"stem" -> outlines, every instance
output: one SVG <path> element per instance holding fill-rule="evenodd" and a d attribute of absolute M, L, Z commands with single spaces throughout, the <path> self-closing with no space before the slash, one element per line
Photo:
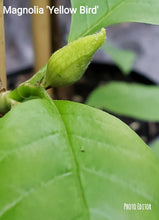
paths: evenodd
<path fill-rule="evenodd" d="M 35 86 L 40 86 L 46 74 L 47 68 L 47 64 L 45 64 L 32 78 L 27 81 L 27 83 L 28 83 Z"/>
<path fill-rule="evenodd" d="M 4 91 L 6 92 L 1 92 L 0 95 L 0 115 L 3 115 L 9 111 L 12 107 L 13 106 L 17 104 L 18 104 L 18 102 L 14 100 L 13 100 L 9 97 L 10 91 Z"/>
<path fill-rule="evenodd" d="M 39 87 L 33 85 L 28 83 L 28 82 L 22 84 L 21 85 L 11 92 L 10 92 L 9 96 L 10 98 L 19 102 L 23 102 L 24 100 L 36 98 L 46 98 L 46 94 L 45 89 L 39 86 Z"/>
<path fill-rule="evenodd" d="M 49 95 L 47 93 L 44 88 L 35 86 L 27 82 L 22 84 L 14 90 L 12 91 L 1 92 L 0 95 L 0 114 L 4 115 L 6 113 L 10 110 L 16 105 L 25 101 L 32 99 L 38 98 L 45 99 L 43 98 L 48 99 L 48 98 L 50 99 Z"/>
<path fill-rule="evenodd" d="M 47 93 L 43 87 L 42 88 L 42 83 L 46 73 L 47 68 L 47 64 L 45 64 L 33 77 L 26 82 L 18 86 L 15 90 L 11 91 L 0 90 L 0 117 L 6 113 L 12 108 L 16 105 L 26 100 L 36 98 L 46 98 L 48 99 L 49 97 Z"/>

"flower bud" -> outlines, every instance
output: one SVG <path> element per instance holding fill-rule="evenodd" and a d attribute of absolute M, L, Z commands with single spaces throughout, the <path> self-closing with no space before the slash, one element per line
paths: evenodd
<path fill-rule="evenodd" d="M 105 29 L 103 28 L 99 33 L 84 37 L 70 43 L 53 54 L 50 59 L 47 66 L 46 76 L 45 77 L 42 84 L 45 88 L 52 87 L 64 86 L 72 84 L 80 79 L 88 66 L 91 60 L 93 55 L 96 51 L 105 41 Z"/>

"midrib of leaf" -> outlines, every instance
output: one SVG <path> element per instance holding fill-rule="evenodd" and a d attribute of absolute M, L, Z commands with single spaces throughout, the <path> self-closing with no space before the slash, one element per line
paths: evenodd
<path fill-rule="evenodd" d="M 97 26 L 105 19 L 109 17 L 113 12 L 114 10 L 122 6 L 123 3 L 127 1 L 128 0 L 121 0 L 119 3 L 112 7 L 112 9 L 108 8 L 108 12 L 105 13 L 95 24 L 91 26 L 92 27 L 87 29 L 89 30 L 85 29 L 88 31 L 84 31 L 83 34 L 86 34 L 90 32 Z"/>
<path fill-rule="evenodd" d="M 77 37 L 79 38 L 88 34 L 93 30 L 94 30 L 94 28 L 102 23 L 102 21 L 109 17 L 113 12 L 114 10 L 122 6 L 123 3 L 127 1 L 128 0 L 121 0 L 118 4 L 114 5 L 110 10 L 109 1 L 110 0 L 107 0 L 108 10 L 99 20 L 95 22 L 96 23 L 90 26 L 92 27 L 88 27 Z M 86 17 L 88 17 L 87 15 Z M 88 21 L 88 18 L 87 19 Z M 88 22 L 87 23 L 88 25 Z"/>
<path fill-rule="evenodd" d="M 59 117 L 59 119 L 63 125 L 63 128 L 67 137 L 67 142 L 70 147 L 69 150 L 70 156 L 72 163 L 72 171 L 76 179 L 76 184 L 78 192 L 81 198 L 81 203 L 85 209 L 85 210 L 83 213 L 84 216 L 82 216 L 88 219 L 86 220 L 91 220 L 90 217 L 89 209 L 87 203 L 85 196 L 84 190 L 80 176 L 80 172 L 78 163 L 71 141 L 67 127 L 62 117 L 62 115 L 57 107 L 53 101 L 48 97 L 46 97 L 49 102 L 51 102 L 51 103 L 56 110 L 57 113 Z M 3 209 L 0 213 L 0 218 L 4 216 L 4 214 L 5 214 L 19 204 L 22 200 L 30 195 L 36 190 L 39 188 L 31 188 L 30 191 L 24 192 L 24 194 L 20 195 L 20 197 L 15 200 L 11 203 L 5 207 Z M 11 154 L 13 153 L 15 152 L 11 152 Z M 50 182 L 50 181 L 51 180 L 47 181 Z M 35 190 L 32 190 L 33 189 Z"/>
<path fill-rule="evenodd" d="M 106 2 L 108 9 L 108 13 L 110 11 L 110 7 L 109 0 L 106 0 Z"/>
<path fill-rule="evenodd" d="M 90 217 L 89 209 L 87 203 L 85 196 L 85 195 L 81 179 L 80 174 L 79 165 L 77 160 L 76 157 L 72 144 L 69 134 L 69 132 L 66 124 L 63 119 L 62 115 L 54 102 L 51 99 L 52 103 L 56 109 L 60 119 L 63 125 L 65 132 L 67 136 L 67 138 L 70 148 L 69 150 L 72 162 L 72 166 L 73 168 L 74 174 L 76 177 L 77 181 L 76 181 L 78 186 L 81 197 L 82 200 L 85 208 L 85 212 L 84 213 L 88 220 L 91 220 Z"/>

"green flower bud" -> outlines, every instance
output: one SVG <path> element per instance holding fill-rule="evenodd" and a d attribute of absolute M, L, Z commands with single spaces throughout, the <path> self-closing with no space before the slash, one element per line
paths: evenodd
<path fill-rule="evenodd" d="M 46 75 L 42 83 L 42 84 L 45 88 L 49 87 L 53 87 L 64 86 L 72 84 L 81 78 L 81 77 L 85 71 L 89 64 L 91 60 L 93 55 L 96 51 L 105 41 L 105 29 L 103 28 L 99 33 L 84 37 L 70 43 L 53 54 L 50 59 L 48 63 L 47 68 Z"/>

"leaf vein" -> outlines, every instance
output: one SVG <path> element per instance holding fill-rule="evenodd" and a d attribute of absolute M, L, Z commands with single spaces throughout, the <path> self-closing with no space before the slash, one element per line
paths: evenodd
<path fill-rule="evenodd" d="M 100 22 L 101 24 L 103 20 L 107 18 L 112 14 L 114 10 L 122 6 L 123 3 L 127 1 L 128 0 L 121 0 L 120 2 L 116 4 L 110 9 L 108 7 L 108 11 L 105 11 L 107 12 L 103 14 L 103 17 L 102 15 L 94 25 L 93 23 L 91 27 L 87 27 L 85 31 L 82 32 L 84 33 L 81 33 L 79 37 L 85 36 L 90 33 L 93 29 L 100 25 Z"/>
<path fill-rule="evenodd" d="M 55 103 L 53 104 L 55 105 L 60 118 L 65 130 L 67 137 L 71 152 L 70 152 L 72 156 L 73 167 L 75 166 L 76 168 L 74 172 L 77 178 L 77 182 L 79 186 L 78 186 L 80 190 L 81 197 L 83 201 L 85 207 L 85 211 L 88 218 L 89 219 L 90 219 L 90 215 L 89 210 L 86 199 L 82 183 L 80 175 L 79 165 L 77 160 L 76 157 L 72 144 L 69 133 L 69 131 L 65 122 L 60 111 L 57 107 Z"/>
<path fill-rule="evenodd" d="M 128 150 L 128 148 L 126 149 L 123 147 L 124 148 L 120 147 L 118 146 L 120 145 L 116 145 L 116 146 L 109 143 L 108 144 L 104 142 L 98 140 L 92 139 L 94 138 L 85 137 L 81 135 L 78 135 L 74 133 L 71 133 L 71 135 L 84 140 L 90 140 L 88 141 L 93 142 L 103 145 L 102 147 L 104 146 L 111 149 L 113 152 L 113 148 L 114 149 L 119 152 L 119 151 L 126 155 L 136 158 L 140 159 L 144 156 L 142 155 L 138 155 L 140 154 L 133 153 L 132 149 Z"/>
<path fill-rule="evenodd" d="M 20 204 L 24 199 L 29 197 L 30 195 L 34 193 L 38 190 L 51 184 L 57 179 L 61 179 L 66 177 L 72 174 L 72 172 L 68 171 L 70 172 L 66 172 L 61 174 L 57 176 L 55 176 L 51 178 L 47 181 L 46 182 L 42 182 L 38 185 L 40 186 L 30 188 L 29 190 L 22 193 L 19 197 L 9 204 L 3 208 L 0 212 L 0 218 L 4 216 L 7 213 L 12 210 Z"/>
<path fill-rule="evenodd" d="M 54 136 L 60 133 L 59 131 L 55 131 L 57 132 L 53 132 L 47 135 L 33 141 L 29 143 L 25 144 L 24 144 L 22 148 L 17 148 L 13 150 L 9 151 L 1 157 L 0 158 L 0 163 L 4 161 L 7 157 L 13 154 L 19 152 L 17 151 L 22 151 L 28 147 L 28 146 L 33 144 L 41 140 L 48 138 L 50 136 Z M 2 152 L 1 150 L 0 152 Z"/>
<path fill-rule="evenodd" d="M 136 193 L 149 200 L 149 201 L 153 201 L 156 205 L 157 204 L 159 203 L 150 195 L 144 192 L 142 192 L 141 188 L 139 189 L 137 189 L 138 184 L 137 182 L 135 186 L 134 184 L 133 186 L 132 181 L 131 179 L 131 184 L 127 182 L 125 181 L 127 180 L 122 180 L 122 178 L 116 174 L 114 175 L 109 173 L 103 172 L 105 173 L 101 172 L 98 172 L 100 171 L 90 169 L 86 167 L 82 167 L 83 170 L 94 175 L 96 175 L 102 178 L 104 178 L 110 180 L 110 181 L 121 185 L 122 186 L 124 187 L 122 188 L 127 188 L 131 190 L 131 191 Z"/>

